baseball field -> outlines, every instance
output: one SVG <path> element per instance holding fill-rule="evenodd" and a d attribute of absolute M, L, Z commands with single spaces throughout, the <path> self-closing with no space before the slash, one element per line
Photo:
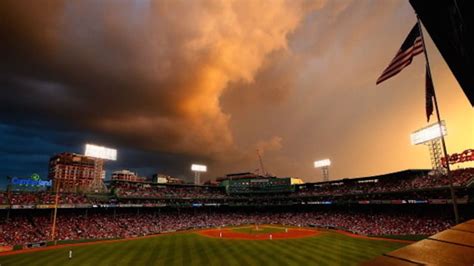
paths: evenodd
<path fill-rule="evenodd" d="M 322 231 L 311 229 L 290 228 L 274 226 L 249 226 L 243 227 L 227 228 L 165 234 L 142 238 L 62 245 L 48 247 L 35 250 L 22 250 L 0 255 L 0 266 L 19 265 L 178 265 L 356 265 L 362 262 L 409 244 L 407 241 L 388 240 L 362 237 L 335 231 Z M 69 258 L 69 250 L 72 250 L 72 258 Z"/>

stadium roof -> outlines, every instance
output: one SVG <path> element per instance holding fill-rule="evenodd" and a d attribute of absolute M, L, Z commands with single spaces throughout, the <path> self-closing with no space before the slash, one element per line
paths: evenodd
<path fill-rule="evenodd" d="M 447 63 L 470 102 L 474 107 L 474 77 L 473 73 L 474 65 L 474 1 L 470 0 L 439 0 L 435 1 L 415 0 L 410 0 L 411 4 L 420 18 L 444 59 Z"/>
<path fill-rule="evenodd" d="M 251 175 L 255 175 L 255 173 L 247 172 L 241 172 L 239 173 L 234 173 L 226 174 L 226 176 L 242 176 Z"/>
<path fill-rule="evenodd" d="M 338 182 L 354 182 L 362 180 L 379 179 L 385 179 L 398 178 L 402 176 L 411 175 L 424 175 L 431 171 L 431 169 L 409 169 L 405 170 L 394 172 L 384 174 L 365 177 L 346 178 L 328 181 L 323 182 L 307 183 L 310 184 L 322 184 L 329 183 L 327 184 Z"/>
<path fill-rule="evenodd" d="M 364 177 L 351 178 L 350 180 L 366 180 L 370 179 L 383 178 L 383 179 L 388 178 L 396 178 L 402 176 L 409 175 L 426 174 L 432 170 L 430 169 L 407 169 L 405 170 L 404 170 L 393 172 L 377 175 L 372 176 Z"/>

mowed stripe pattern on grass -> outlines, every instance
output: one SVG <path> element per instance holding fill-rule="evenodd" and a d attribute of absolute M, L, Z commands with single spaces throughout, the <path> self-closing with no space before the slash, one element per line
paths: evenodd
<path fill-rule="evenodd" d="M 206 238 L 195 233 L 180 233 L 113 243 L 102 243 L 49 250 L 0 257 L 1 266 L 18 265 L 109 265 L 117 266 L 124 265 L 317 265 L 355 265 L 359 263 L 404 246 L 406 244 L 354 238 L 340 234 L 327 232 L 316 236 L 298 239 L 258 241 Z M 69 248 L 73 250 L 73 259 L 69 260 L 68 255 Z"/>

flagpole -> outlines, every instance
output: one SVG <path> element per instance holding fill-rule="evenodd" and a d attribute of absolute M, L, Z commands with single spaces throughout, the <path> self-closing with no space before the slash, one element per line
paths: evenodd
<path fill-rule="evenodd" d="M 456 197 L 454 188 L 453 183 L 453 179 L 449 164 L 449 154 L 448 156 L 445 140 L 443 133 L 441 122 L 440 114 L 438 106 L 437 100 L 434 83 L 433 84 L 433 97 L 437 120 L 439 127 L 442 145 L 444 156 L 446 159 L 446 167 L 449 184 L 450 191 L 456 224 L 459 224 L 459 217 Z M 417 14 L 418 25 L 419 29 L 424 50 L 424 53 L 427 67 L 430 78 L 432 80 L 432 78 L 430 66 L 426 47 L 425 43 L 424 38 L 421 22 Z"/>

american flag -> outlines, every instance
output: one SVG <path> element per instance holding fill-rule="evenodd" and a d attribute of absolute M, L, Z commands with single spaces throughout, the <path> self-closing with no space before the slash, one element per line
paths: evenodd
<path fill-rule="evenodd" d="M 410 32 L 399 50 L 396 55 L 390 63 L 388 67 L 384 70 L 380 77 L 377 79 L 376 84 L 378 84 L 394 76 L 406 67 L 411 64 L 413 57 L 423 52 L 424 50 L 419 27 L 417 22 Z"/>

